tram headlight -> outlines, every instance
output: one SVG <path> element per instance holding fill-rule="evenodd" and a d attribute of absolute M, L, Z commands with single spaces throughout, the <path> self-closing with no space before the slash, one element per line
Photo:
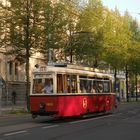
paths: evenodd
<path fill-rule="evenodd" d="M 45 109 L 45 103 L 40 103 L 39 105 L 40 109 Z"/>

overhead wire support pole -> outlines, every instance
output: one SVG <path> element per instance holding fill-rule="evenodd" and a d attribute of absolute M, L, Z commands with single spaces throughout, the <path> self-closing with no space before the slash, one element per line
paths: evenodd
<path fill-rule="evenodd" d="M 128 69 L 126 64 L 126 70 L 125 68 L 126 72 L 126 90 L 127 102 L 129 102 L 128 87 Z"/>

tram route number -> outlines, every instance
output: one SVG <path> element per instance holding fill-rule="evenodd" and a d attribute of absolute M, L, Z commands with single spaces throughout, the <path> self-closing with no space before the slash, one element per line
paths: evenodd
<path fill-rule="evenodd" d="M 87 107 L 87 98 L 83 98 L 83 108 L 86 109 Z"/>

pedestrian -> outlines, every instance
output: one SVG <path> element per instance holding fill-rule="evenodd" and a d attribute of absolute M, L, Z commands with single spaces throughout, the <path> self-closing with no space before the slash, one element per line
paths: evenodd
<path fill-rule="evenodd" d="M 16 103 L 16 93 L 13 89 L 12 94 L 12 102 L 14 106 Z"/>
<path fill-rule="evenodd" d="M 46 80 L 45 86 L 42 90 L 42 92 L 47 93 L 52 93 L 53 91 L 53 86 L 51 80 L 49 79 L 50 80 Z"/>

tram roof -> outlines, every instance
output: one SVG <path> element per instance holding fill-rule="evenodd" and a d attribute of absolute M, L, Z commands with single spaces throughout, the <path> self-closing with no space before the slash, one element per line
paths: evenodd
<path fill-rule="evenodd" d="M 39 65 L 35 68 L 33 72 L 36 73 L 44 73 L 51 72 L 64 73 L 79 74 L 91 76 L 106 77 L 114 78 L 109 74 L 105 73 L 105 71 L 89 67 L 80 66 L 80 65 L 65 64 L 59 63 L 61 64 L 57 63 L 58 64 L 54 63 L 56 64 L 42 65 L 40 65 L 39 67 Z"/>

